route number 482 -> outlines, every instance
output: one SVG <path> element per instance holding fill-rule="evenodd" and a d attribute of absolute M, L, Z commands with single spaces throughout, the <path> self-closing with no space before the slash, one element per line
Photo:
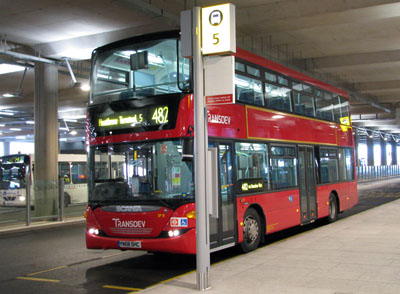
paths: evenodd
<path fill-rule="evenodd" d="M 155 121 L 156 124 L 168 123 L 168 106 L 164 106 L 166 107 L 160 107 L 156 108 L 152 116 L 152 120 Z"/>

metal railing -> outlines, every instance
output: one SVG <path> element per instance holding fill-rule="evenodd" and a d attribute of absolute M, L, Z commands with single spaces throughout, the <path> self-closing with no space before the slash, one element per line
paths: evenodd
<path fill-rule="evenodd" d="M 400 176 L 400 165 L 386 165 L 384 166 L 357 166 L 356 168 L 357 176 L 357 180 L 359 181 L 368 180 L 379 179 L 397 176 Z"/>

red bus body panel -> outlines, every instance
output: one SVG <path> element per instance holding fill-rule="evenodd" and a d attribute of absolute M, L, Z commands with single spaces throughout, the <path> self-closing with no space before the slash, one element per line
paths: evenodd
<path fill-rule="evenodd" d="M 345 127 L 335 123 L 253 106 L 238 104 L 230 104 L 218 106 L 208 106 L 208 137 L 231 139 L 254 140 L 262 142 L 274 142 L 278 143 L 354 147 L 352 127 Z M 159 210 L 149 213 L 117 213 L 103 211 L 100 207 L 94 211 L 88 206 L 87 213 L 86 236 L 87 248 L 96 249 L 119 249 L 117 241 L 140 241 L 142 246 L 140 250 L 195 254 L 196 248 L 195 219 L 189 219 L 187 231 L 178 237 L 166 238 L 159 238 L 160 233 L 173 229 L 170 225 L 170 217 L 185 217 L 188 212 L 195 209 L 195 203 L 182 205 L 176 211 L 163 207 Z M 237 214 L 237 244 L 243 241 L 243 217 L 247 209 L 251 206 L 257 207 L 266 223 L 265 230 L 266 235 L 301 224 L 299 188 L 280 191 L 275 191 L 249 196 L 240 196 L 236 197 Z M 175 129 L 152 132 L 133 133 L 93 138 L 89 138 L 90 145 L 188 137 L 190 126 L 194 126 L 193 109 L 193 95 L 189 94 L 181 100 Z M 358 201 L 357 186 L 355 181 L 317 185 L 317 218 L 328 217 L 329 209 L 329 195 L 334 192 L 338 197 L 340 212 L 353 207 Z M 329 91 L 348 97 L 347 93 L 342 90 L 238 48 L 236 56 Z M 116 219 L 126 223 L 130 221 L 138 220 L 147 226 L 135 230 L 116 228 Z M 92 235 L 87 232 L 91 228 L 96 228 L 105 232 L 108 237 Z"/>

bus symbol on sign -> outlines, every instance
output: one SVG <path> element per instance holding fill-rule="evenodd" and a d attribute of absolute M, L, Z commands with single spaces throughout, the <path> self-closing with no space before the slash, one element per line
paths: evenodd
<path fill-rule="evenodd" d="M 222 23 L 223 16 L 222 12 L 219 10 L 215 10 L 211 12 L 209 17 L 209 21 L 212 26 L 217 26 Z"/>

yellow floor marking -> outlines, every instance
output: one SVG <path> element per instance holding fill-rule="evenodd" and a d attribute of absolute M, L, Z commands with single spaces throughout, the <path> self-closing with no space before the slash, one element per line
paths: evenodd
<path fill-rule="evenodd" d="M 48 272 L 60 269 L 66 268 L 69 266 L 60 266 L 58 267 L 57 267 L 41 271 L 33 273 L 27 274 L 27 276 L 39 275 L 37 274 L 39 274 Z"/>
<path fill-rule="evenodd" d="M 146 287 L 146 289 L 152 287 L 157 286 L 155 285 L 163 284 L 176 279 L 183 276 L 187 275 L 193 272 L 195 272 L 195 270 L 191 270 L 193 271 L 190 271 L 186 273 L 173 277 L 169 279 L 164 280 L 151 285 L 152 286 Z M 130 293 L 126 293 L 128 294 L 132 294 L 135 292 L 128 292 Z M 144 289 L 139 289 L 142 290 Z M 140 290 L 135 290 L 138 291 Z"/>
<path fill-rule="evenodd" d="M 136 288 L 126 287 L 118 286 L 106 285 L 101 286 L 104 288 L 111 289 L 123 290 L 134 291 L 140 291 L 144 289 L 140 288 Z"/>
<path fill-rule="evenodd" d="M 59 283 L 60 281 L 61 280 L 47 279 L 40 278 L 24 277 L 17 277 L 17 279 L 25 280 L 38 281 L 44 282 Z"/>
<path fill-rule="evenodd" d="M 107 258 L 120 255 L 127 254 L 127 252 L 120 252 L 122 253 L 117 253 L 109 255 L 103 256 L 102 255 L 103 260 L 105 258 Z"/>

